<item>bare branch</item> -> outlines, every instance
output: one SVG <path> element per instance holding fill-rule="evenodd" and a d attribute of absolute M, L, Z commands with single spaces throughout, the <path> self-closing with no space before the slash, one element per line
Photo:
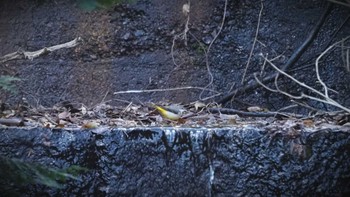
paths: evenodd
<path fill-rule="evenodd" d="M 278 73 L 282 74 L 296 83 L 301 86 L 320 96 L 321 98 L 316 97 L 308 95 L 303 93 L 302 92 L 300 96 L 295 96 L 288 93 L 279 89 L 277 81 L 277 78 L 275 78 L 275 86 L 278 92 L 287 96 L 294 99 L 298 99 L 307 98 L 316 101 L 331 105 L 332 105 L 350 113 L 350 109 L 346 107 L 345 107 L 329 97 L 328 92 L 328 88 L 322 80 L 318 81 L 323 85 L 325 93 L 323 93 L 315 89 L 296 79 L 282 70 L 280 69 L 269 60 L 265 57 L 263 57 Z M 317 67 L 318 62 L 321 57 L 333 47 L 340 43 L 341 42 L 337 42 L 330 47 L 321 54 L 317 59 L 315 64 L 316 66 Z M 319 80 L 320 78 L 319 71 L 316 67 L 316 73 L 318 77 Z M 269 90 L 272 90 L 264 85 L 262 86 L 266 88 Z M 263 84 L 259 81 L 258 82 L 259 84 Z M 345 38 L 346 39 L 350 37 Z"/>
<path fill-rule="evenodd" d="M 134 90 L 120 91 L 112 93 L 115 95 L 118 94 L 122 94 L 139 93 L 147 93 L 158 92 L 175 91 L 181 90 L 196 89 L 206 91 L 213 92 L 217 94 L 222 94 L 218 92 L 217 91 L 206 88 L 199 87 L 187 86 L 185 87 L 168 88 L 162 89 L 158 89 L 140 90 Z"/>
<path fill-rule="evenodd" d="M 327 0 L 330 2 L 341 5 L 345 6 L 350 8 L 350 3 L 347 3 L 335 0 Z"/>
<path fill-rule="evenodd" d="M 273 92 L 277 93 L 278 91 L 279 90 L 275 90 L 271 88 L 270 88 L 261 82 L 257 77 L 257 73 L 254 73 L 254 77 L 258 84 L 259 84 L 266 89 L 272 92 Z"/>
<path fill-rule="evenodd" d="M 219 29 L 219 30 L 210 43 L 205 53 L 205 57 L 206 61 L 207 70 L 209 77 L 209 83 L 204 87 L 207 88 L 211 85 L 212 85 L 214 78 L 213 76 L 210 68 L 209 55 L 210 50 L 213 44 L 216 40 L 220 34 L 223 28 L 225 21 L 227 10 L 228 0 L 225 0 L 225 2 L 223 16 Z M 202 99 L 202 95 L 204 91 L 202 91 L 199 97 L 201 101 Z"/>
<path fill-rule="evenodd" d="M 184 30 L 182 33 L 175 35 L 172 41 L 171 52 L 172 60 L 175 66 L 177 67 L 181 66 L 180 65 L 176 63 L 174 53 L 175 43 L 177 39 L 179 39 L 184 40 L 185 46 L 187 46 L 187 42 L 188 38 L 187 39 L 187 34 L 189 31 L 190 12 L 190 0 L 189 0 L 187 4 L 184 4 L 182 9 L 183 13 L 183 14 L 187 16 L 187 18 Z"/>
<path fill-rule="evenodd" d="M 71 48 L 76 46 L 81 42 L 81 38 L 79 37 L 69 42 L 57 45 L 52 46 L 47 48 L 46 47 L 42 49 L 35 51 L 32 52 L 28 51 L 20 51 L 20 50 L 16 52 L 8 54 L 2 57 L 0 57 L 0 63 L 3 63 L 11 60 L 18 59 L 28 59 L 33 60 L 33 59 L 38 57 L 43 54 L 64 48 Z"/>
<path fill-rule="evenodd" d="M 248 59 L 243 75 L 241 83 L 242 85 L 244 82 L 246 73 L 248 69 L 248 67 L 250 63 L 252 55 L 254 50 L 258 35 L 259 31 L 260 24 L 262 12 L 264 7 L 263 4 L 262 0 L 261 2 L 261 7 L 258 17 L 258 23 L 256 29 L 255 37 L 254 38 L 253 43 Z"/>
<path fill-rule="evenodd" d="M 310 32 L 304 42 L 296 49 L 288 60 L 286 64 L 282 67 L 282 70 L 285 71 L 287 70 L 298 61 L 301 56 L 306 50 L 310 45 L 315 38 L 317 34 L 321 28 L 322 25 L 331 11 L 332 9 L 332 5 L 331 3 L 327 3 L 327 5 L 323 13 L 317 22 L 314 27 Z M 229 93 L 218 101 L 217 102 L 221 104 L 224 104 L 231 100 L 234 96 L 239 95 L 247 91 L 250 91 L 260 86 L 259 85 L 258 83 L 251 83 L 253 84 L 248 84 Z M 273 81 L 275 77 L 278 77 L 279 73 L 277 73 L 264 78 L 264 79 L 261 80 L 265 83 Z"/>
<path fill-rule="evenodd" d="M 319 82 L 320 82 L 323 87 L 325 92 L 324 94 L 327 98 L 328 96 L 328 88 L 321 78 L 319 72 L 319 61 L 326 53 L 332 49 L 337 45 L 343 43 L 345 43 L 343 42 L 350 38 L 350 36 L 347 37 L 335 43 L 330 46 L 317 57 L 315 64 L 317 78 Z"/>

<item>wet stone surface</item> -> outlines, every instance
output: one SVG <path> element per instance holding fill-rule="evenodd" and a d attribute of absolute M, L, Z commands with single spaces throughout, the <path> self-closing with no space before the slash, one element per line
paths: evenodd
<path fill-rule="evenodd" d="M 63 189 L 59 190 L 37 185 L 33 185 L 20 189 L 25 195 L 60 196 L 76 195 L 91 196 L 243 196 L 277 196 L 281 195 L 292 196 L 344 196 L 350 192 L 350 133 L 348 132 L 327 129 L 315 132 L 284 133 L 274 132 L 247 126 L 243 128 L 223 128 L 219 129 L 189 128 L 141 128 L 90 130 L 30 129 L 7 128 L 0 131 L 0 154 L 12 158 L 20 158 L 53 167 L 62 168 L 77 165 L 91 169 L 86 173 L 80 175 L 81 181 L 68 181 Z"/>

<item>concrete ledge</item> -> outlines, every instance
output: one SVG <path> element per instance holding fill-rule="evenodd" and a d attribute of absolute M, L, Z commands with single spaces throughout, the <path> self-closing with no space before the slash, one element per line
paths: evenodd
<path fill-rule="evenodd" d="M 38 195 L 53 196 L 169 196 L 285 196 L 342 196 L 350 193 L 350 132 L 331 130 L 322 130 L 315 132 L 272 132 L 259 128 L 247 127 L 245 128 L 131 128 L 87 130 L 73 130 L 34 128 L 30 129 L 14 128 L 1 128 L 0 133 L 0 155 L 32 161 L 49 166 L 62 168 L 77 165 L 89 168 L 89 172 L 81 175 L 82 181 L 69 181 L 65 184 L 65 188 L 60 190 L 37 185 L 31 185 L 22 190 L 24 194 L 30 196 Z"/>

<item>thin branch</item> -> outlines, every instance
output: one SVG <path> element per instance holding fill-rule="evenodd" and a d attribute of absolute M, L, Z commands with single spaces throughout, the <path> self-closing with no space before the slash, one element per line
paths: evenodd
<path fill-rule="evenodd" d="M 327 17 L 331 11 L 332 9 L 332 5 L 331 3 L 327 3 L 327 5 L 323 13 L 314 27 L 310 32 L 305 40 L 300 46 L 298 49 L 297 48 L 284 66 L 283 66 L 281 70 L 285 71 L 289 69 L 297 61 L 310 45 L 315 38 L 321 27 L 324 23 Z M 217 103 L 222 104 L 224 104 L 231 100 L 234 96 L 241 94 L 247 91 L 250 91 L 260 86 L 259 85 L 256 81 L 256 83 L 252 83 L 237 89 L 229 93 L 218 101 L 217 102 Z M 276 73 L 264 78 L 261 82 L 266 83 L 273 81 L 276 76 L 278 76 L 278 73 Z"/>
<path fill-rule="evenodd" d="M 236 114 L 240 116 L 251 117 L 292 117 L 304 117 L 301 115 L 294 114 L 292 115 L 287 113 L 273 112 L 250 112 L 238 110 L 226 108 L 208 108 L 208 110 L 210 113 L 214 113 L 231 114 Z"/>
<path fill-rule="evenodd" d="M 251 59 L 253 52 L 255 48 L 255 46 L 259 32 L 260 23 L 261 19 L 262 12 L 264 7 L 263 4 L 262 0 L 261 3 L 261 7 L 258 17 L 258 23 L 256 29 L 255 36 L 253 42 L 253 43 L 248 59 L 243 75 L 242 79 L 241 84 L 243 84 L 245 79 L 246 73 L 248 69 Z"/>
<path fill-rule="evenodd" d="M 337 4 L 345 6 L 350 8 L 350 3 L 345 3 L 340 1 L 334 0 L 327 0 L 327 1 Z"/>
<path fill-rule="evenodd" d="M 320 28 L 321 28 L 330 12 L 331 12 L 333 5 L 332 3 L 327 3 L 327 5 L 324 12 L 321 16 L 317 23 L 310 33 L 306 39 L 302 44 L 292 55 L 289 59 L 287 63 L 283 66 L 282 70 L 285 71 L 290 67 L 295 64 L 296 61 L 300 59 L 301 56 L 311 44 L 314 39 L 315 39 L 317 34 L 320 30 Z M 276 78 L 280 77 L 279 76 L 279 73 L 277 73 Z"/>
<path fill-rule="evenodd" d="M 311 107 L 311 106 L 304 103 L 302 103 L 292 99 L 291 102 L 296 103 L 298 105 L 308 109 L 312 111 L 322 111 L 324 110 L 315 109 L 317 108 Z"/>
<path fill-rule="evenodd" d="M 176 67 L 176 68 L 180 66 L 181 65 L 177 64 L 175 59 L 174 52 L 175 42 L 178 38 L 178 35 L 175 35 L 172 42 L 171 50 L 171 54 L 173 63 Z"/>
<path fill-rule="evenodd" d="M 322 97 L 323 99 L 318 98 L 313 96 L 307 95 L 303 93 L 302 92 L 300 96 L 295 96 L 288 93 L 279 89 L 278 85 L 276 80 L 275 79 L 275 84 L 277 91 L 291 98 L 295 99 L 299 99 L 306 98 L 320 102 L 327 104 L 332 105 L 341 109 L 345 111 L 350 112 L 350 109 L 345 107 L 329 97 L 327 92 L 323 93 L 309 86 L 302 82 L 301 82 L 285 72 L 280 69 L 272 63 L 272 62 L 265 58 L 268 63 L 277 71 L 281 74 L 290 79 L 299 85 L 305 88 Z M 325 87 L 326 89 L 328 88 L 326 87 Z"/>
<path fill-rule="evenodd" d="M 307 68 L 314 65 L 314 63 L 306 64 L 315 58 L 317 58 L 320 54 L 322 52 L 331 45 L 333 40 L 336 36 L 344 27 L 347 23 L 350 18 L 350 13 L 344 20 L 340 26 L 335 30 L 329 38 L 327 44 L 323 45 L 325 46 L 324 49 L 321 50 L 321 52 L 318 52 L 312 55 L 312 56 L 300 63 L 299 64 L 300 66 L 289 71 L 292 72 L 293 72 Z"/>
<path fill-rule="evenodd" d="M 224 25 L 227 11 L 228 0 L 225 0 L 225 2 L 223 16 L 219 29 L 219 30 L 210 43 L 206 51 L 205 55 L 207 71 L 209 76 L 209 83 L 204 87 L 207 88 L 211 85 L 212 85 L 214 78 L 213 76 L 210 68 L 209 55 L 210 50 L 214 42 L 216 41 L 222 30 Z M 202 91 L 199 97 L 201 101 L 202 99 L 202 95 L 204 91 Z"/>
<path fill-rule="evenodd" d="M 76 46 L 81 42 L 81 38 L 79 37 L 69 42 L 57 45 L 52 46 L 47 48 L 46 47 L 42 49 L 35 51 L 32 52 L 28 51 L 20 51 L 20 50 L 16 52 L 8 54 L 2 57 L 0 57 L 0 63 L 3 63 L 11 60 L 20 59 L 28 59 L 32 60 L 35 58 L 39 57 L 39 56 L 47 53 L 50 52 L 64 48 L 71 48 Z"/>
<path fill-rule="evenodd" d="M 347 71 L 350 72 L 350 49 L 345 46 L 345 41 L 341 43 L 341 49 L 342 47 L 341 53 L 342 59 L 345 65 L 344 65 Z"/>
<path fill-rule="evenodd" d="M 278 91 L 279 90 L 275 90 L 271 88 L 270 88 L 261 82 L 257 77 L 257 73 L 254 73 L 254 77 L 258 84 L 260 85 L 266 89 L 272 92 L 273 92 L 277 93 Z"/>
<path fill-rule="evenodd" d="M 329 51 L 335 47 L 337 45 L 344 42 L 348 39 L 350 38 L 350 36 L 349 36 L 345 38 L 340 41 L 337 42 L 333 44 L 324 51 L 321 54 L 316 60 L 315 65 L 317 78 L 319 82 L 320 82 L 324 89 L 324 93 L 327 98 L 328 96 L 328 88 L 321 78 L 319 72 L 319 62 L 322 57 Z"/>
<path fill-rule="evenodd" d="M 213 92 L 217 94 L 222 94 L 218 92 L 217 91 L 206 88 L 199 87 L 187 86 L 185 87 L 168 88 L 162 89 L 158 89 L 140 90 L 134 90 L 120 91 L 112 93 L 115 95 L 120 94 L 124 94 L 141 93 L 146 93 L 159 92 L 174 91 L 185 90 L 192 89 L 196 89 L 206 91 Z"/>
<path fill-rule="evenodd" d="M 267 59 L 266 59 L 269 64 L 276 70 L 280 73 L 284 75 L 285 76 L 298 84 L 303 87 L 308 89 L 321 96 L 324 96 L 324 94 L 317 90 L 309 86 L 304 83 L 299 81 L 282 70 L 280 69 L 270 61 Z"/>
<path fill-rule="evenodd" d="M 180 65 L 176 63 L 174 53 L 175 43 L 177 39 L 181 39 L 184 40 L 185 46 L 187 46 L 187 34 L 189 31 L 190 12 L 190 1 L 188 1 L 188 3 L 183 5 L 182 12 L 183 10 L 184 15 L 188 16 L 187 17 L 186 24 L 185 22 L 185 27 L 183 32 L 177 35 L 175 35 L 172 41 L 171 52 L 172 59 L 173 63 L 176 67 L 176 68 L 180 66 Z"/>
<path fill-rule="evenodd" d="M 289 110 L 289 109 L 298 107 L 298 105 L 296 104 L 292 104 L 294 105 L 291 105 L 278 109 L 277 112 L 286 111 L 284 110 Z"/>
<path fill-rule="evenodd" d="M 350 57 L 349 53 L 350 55 L 350 50 L 348 49 L 346 53 L 346 68 L 349 73 L 350 71 Z"/>

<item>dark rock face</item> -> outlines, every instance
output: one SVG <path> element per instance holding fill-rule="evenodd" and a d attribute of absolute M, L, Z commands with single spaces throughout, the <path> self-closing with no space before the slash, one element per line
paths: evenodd
<path fill-rule="evenodd" d="M 89 172 L 81 175 L 82 181 L 67 181 L 64 188 L 60 190 L 37 185 L 31 185 L 21 190 L 25 196 L 67 196 L 71 195 L 86 196 L 252 196 L 256 195 L 267 196 L 340 196 L 350 192 L 350 132 L 324 130 L 313 132 L 303 132 L 294 134 L 272 133 L 265 130 L 251 127 L 246 128 L 196 129 L 176 128 L 139 128 L 103 130 L 79 130 L 23 129 L 9 128 L 0 130 L 0 155 L 14 158 L 20 158 L 53 167 L 65 168 L 71 165 L 77 165 L 89 168 Z"/>

